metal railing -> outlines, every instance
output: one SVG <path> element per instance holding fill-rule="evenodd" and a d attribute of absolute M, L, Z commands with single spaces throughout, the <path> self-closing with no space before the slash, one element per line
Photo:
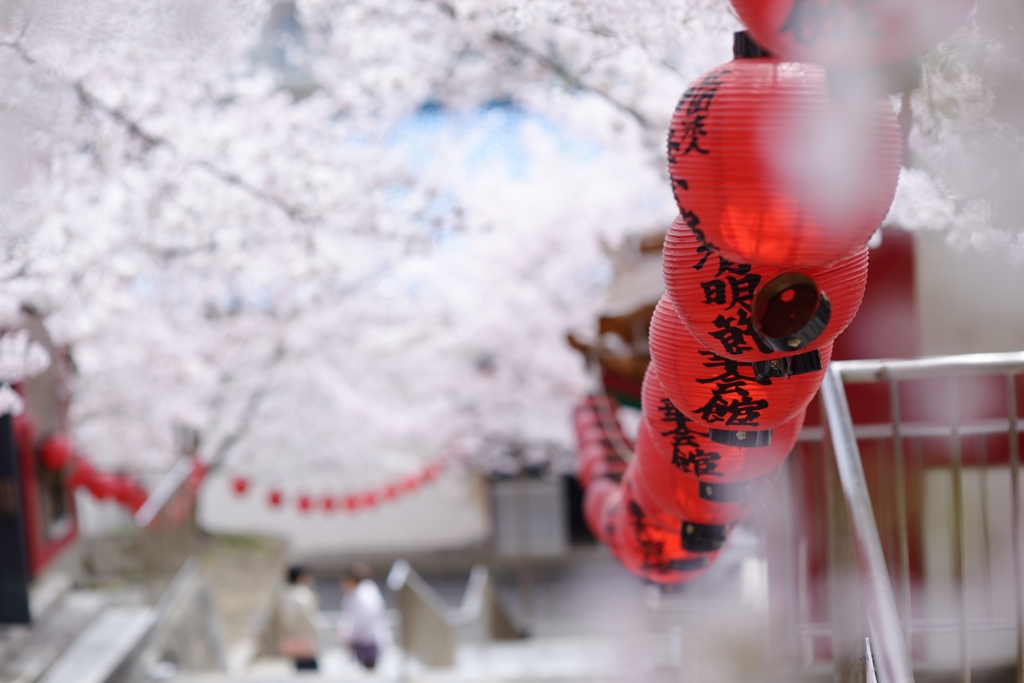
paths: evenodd
<path fill-rule="evenodd" d="M 497 597 L 488 566 L 481 564 L 473 565 L 459 608 L 451 607 L 434 589 L 405 559 L 394 562 L 386 581 L 388 588 L 396 594 L 401 617 L 400 632 L 403 648 L 428 666 L 449 667 L 454 666 L 459 627 L 479 624 L 490 638 L 496 640 L 517 640 L 527 635 L 515 626 Z"/>
<path fill-rule="evenodd" d="M 864 655 L 864 639 L 848 638 L 846 643 L 859 643 L 858 652 L 836 652 L 836 630 L 851 629 L 840 624 L 852 615 L 837 613 L 830 599 L 829 624 L 801 623 L 805 637 L 831 632 L 837 680 L 877 680 L 881 683 L 913 683 L 915 666 L 927 665 L 932 653 L 923 638 L 954 631 L 958 642 L 959 680 L 971 683 L 973 634 L 1015 630 L 1015 681 L 1024 682 L 1024 607 L 1022 603 L 1019 427 L 1015 375 L 1024 375 L 1024 353 L 998 353 L 905 360 L 852 361 L 836 362 L 829 367 L 821 388 L 825 430 L 807 429 L 803 441 L 818 441 L 833 454 L 836 475 L 849 521 L 829 525 L 830 582 L 839 581 L 831 561 L 842 556 L 842 549 L 833 554 L 834 535 L 843 536 L 843 524 L 855 551 L 860 600 L 867 623 L 868 647 Z M 924 587 L 912 585 L 908 498 L 907 445 L 920 450 L 923 442 L 946 439 L 941 451 L 948 461 L 935 469 L 943 475 L 946 464 L 950 472 L 952 581 L 955 620 L 937 619 L 928 612 L 932 597 Z M 1006 433 L 1009 476 L 1009 525 L 1014 619 L 969 620 L 967 561 L 983 563 L 979 573 L 991 607 L 993 577 L 990 508 L 994 505 L 988 499 L 989 464 L 984 460 L 985 437 Z M 984 547 L 980 559 L 968 556 L 965 511 L 964 438 L 979 438 L 980 450 L 980 523 Z M 920 380 L 943 382 L 946 387 L 946 424 L 936 424 L 934 417 L 915 423 L 903 423 L 901 409 L 901 384 Z M 964 421 L 961 392 L 963 377 L 1005 377 L 1005 418 L 986 416 Z M 847 384 L 887 384 L 890 420 L 887 424 L 854 425 L 846 395 Z M 873 442 L 892 455 L 891 497 L 877 493 L 874 507 L 858 442 Z M 888 519 L 895 518 L 896 542 L 887 562 L 875 514 L 877 504 L 885 504 Z M 839 663 L 849 655 L 866 664 L 856 675 L 841 669 Z M 797 587 L 797 601 L 805 600 L 806 586 Z M 927 397 L 937 405 L 943 400 L 932 393 Z M 916 513 L 923 520 L 923 510 L 919 505 Z M 893 591 L 893 576 L 899 591 Z"/>

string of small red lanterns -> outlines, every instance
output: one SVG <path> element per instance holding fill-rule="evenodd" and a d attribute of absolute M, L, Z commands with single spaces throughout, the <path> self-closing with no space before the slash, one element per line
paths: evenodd
<path fill-rule="evenodd" d="M 422 486 L 435 480 L 451 465 L 457 460 L 454 456 L 446 455 L 435 460 L 418 472 L 405 476 L 398 480 L 365 490 L 337 495 L 333 494 L 315 495 L 304 493 L 289 495 L 276 484 L 265 488 L 265 500 L 268 506 L 277 510 L 285 508 L 291 500 L 297 510 L 304 513 L 315 511 L 353 513 L 390 502 L 419 490 Z M 235 496 L 247 496 L 256 485 L 252 479 L 240 474 L 231 477 L 227 483 Z"/>
<path fill-rule="evenodd" d="M 14 437 L 22 454 L 38 453 L 39 460 L 49 471 L 65 473 L 67 487 L 72 490 L 83 489 L 99 500 L 113 500 L 134 513 L 142 506 L 148 495 L 146 491 L 134 478 L 122 473 L 106 472 L 96 468 L 83 454 L 76 452 L 65 434 L 60 433 L 50 434 L 37 445 L 37 430 L 35 425 L 25 414 L 13 418 Z"/>
<path fill-rule="evenodd" d="M 710 567 L 732 530 L 760 504 L 799 436 L 807 405 L 816 393 L 831 359 L 832 342 L 852 320 L 861 304 L 867 277 L 867 241 L 880 224 L 895 193 L 902 147 L 895 115 L 881 97 L 836 102 L 823 66 L 787 60 L 818 59 L 829 65 L 852 49 L 864 59 L 839 61 L 841 65 L 883 64 L 917 54 L 953 27 L 933 25 L 900 43 L 899 5 L 922 9 L 921 1 L 852 3 L 824 0 L 831 10 L 808 17 L 799 14 L 811 4 L 800 0 L 732 0 L 759 40 L 784 58 L 774 57 L 743 32 L 735 34 L 734 60 L 701 76 L 686 90 L 675 111 L 668 136 L 668 169 L 680 215 L 669 230 L 664 251 L 665 293 L 654 312 L 649 335 L 651 359 L 642 387 L 642 417 L 632 459 L 627 464 L 610 445 L 620 436 L 611 399 L 589 396 L 575 412 L 585 517 L 596 537 L 607 545 L 629 571 L 660 584 L 693 579 Z M 848 45 L 836 22 L 849 10 L 877 20 L 878 34 L 859 35 Z M 823 165 L 821 146 L 831 137 L 853 136 L 855 145 Z M 965 0 L 926 1 L 929 10 L 963 18 L 973 3 Z M 810 47 L 802 44 L 792 22 L 817 20 Z"/>

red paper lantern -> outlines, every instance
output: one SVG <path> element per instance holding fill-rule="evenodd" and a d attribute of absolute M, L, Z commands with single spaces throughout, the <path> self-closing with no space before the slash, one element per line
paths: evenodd
<path fill-rule="evenodd" d="M 641 492 L 667 513 L 680 520 L 707 525 L 729 525 L 741 521 L 762 503 L 779 471 L 778 465 L 765 474 L 730 482 L 723 476 L 715 476 L 716 471 L 697 477 L 692 466 L 684 470 L 679 465 L 686 461 L 678 456 L 674 459 L 666 458 L 654 443 L 656 433 L 645 421 L 641 422 L 636 455 L 637 460 L 635 478 L 639 496 Z M 754 468 L 761 469 L 773 462 L 784 460 L 785 456 L 778 457 L 779 450 L 763 454 L 758 453 L 758 449 L 745 449 L 749 460 L 759 461 L 762 455 L 765 462 L 754 462 Z M 718 455 L 721 448 L 705 440 L 705 445 L 714 450 L 701 452 L 704 457 Z"/>
<path fill-rule="evenodd" d="M 717 528 L 710 532 L 712 536 L 706 538 L 707 528 L 702 525 L 677 520 L 651 504 L 644 505 L 637 498 L 638 488 L 631 468 L 623 482 L 620 504 L 616 506 L 617 521 L 614 527 L 618 558 L 628 570 L 651 581 L 666 584 L 682 582 L 696 577 L 709 568 L 727 534 L 727 529 Z"/>
<path fill-rule="evenodd" d="M 897 120 L 887 100 L 842 105 L 829 99 L 823 67 L 768 58 L 740 58 L 713 69 L 696 80 L 682 97 L 673 116 L 668 139 L 669 170 L 680 215 L 703 242 L 732 262 L 787 267 L 824 267 L 859 250 L 879 226 L 893 198 L 900 166 L 901 142 Z"/>
<path fill-rule="evenodd" d="M 45 467 L 53 471 L 57 471 L 63 469 L 66 465 L 70 463 L 73 457 L 73 450 L 67 438 L 62 435 L 53 435 L 46 438 L 40 446 L 39 451 L 40 459 Z"/>
<path fill-rule="evenodd" d="M 100 500 L 105 500 L 112 497 L 117 487 L 116 476 L 106 473 L 95 473 L 86 485 L 93 496 Z"/>
<path fill-rule="evenodd" d="M 127 502 L 128 498 L 132 495 L 132 482 L 122 475 L 111 475 L 109 482 L 109 491 L 111 496 L 119 502 Z"/>
<path fill-rule="evenodd" d="M 586 486 L 583 504 L 584 517 L 593 535 L 602 543 L 608 543 L 607 527 L 601 523 L 601 518 L 606 504 L 609 498 L 620 496 L 619 492 L 620 484 L 609 479 L 597 479 Z"/>
<path fill-rule="evenodd" d="M 674 478 L 682 475 L 731 484 L 742 483 L 764 477 L 776 469 L 794 448 L 804 422 L 804 412 L 773 429 L 770 443 L 765 446 L 745 447 L 720 444 L 710 440 L 707 428 L 700 425 L 677 409 L 669 398 L 661 383 L 657 368 L 650 366 L 647 371 L 642 390 L 642 418 L 634 462 L 643 467 L 646 476 L 657 476 L 668 489 L 675 487 Z M 653 446 L 654 452 L 650 453 L 646 446 Z M 645 441 L 644 450 L 640 445 L 641 440 Z"/>
<path fill-rule="evenodd" d="M 71 471 L 67 479 L 67 485 L 71 490 L 81 487 L 89 488 L 96 475 L 96 473 L 90 462 L 83 458 L 77 458 L 73 463 Z"/>
<path fill-rule="evenodd" d="M 243 495 L 247 492 L 249 484 L 248 480 L 245 478 L 240 476 L 232 479 L 231 484 L 233 491 L 238 495 Z"/>
<path fill-rule="evenodd" d="M 974 0 L 742 0 L 732 0 L 733 7 L 758 43 L 780 57 L 796 61 L 814 62 L 842 69 L 870 65 L 891 64 L 922 55 L 964 23 L 975 4 Z"/>
<path fill-rule="evenodd" d="M 301 495 L 298 501 L 298 506 L 301 512 L 308 512 L 312 507 L 312 500 L 310 496 L 306 495 Z"/>
<path fill-rule="evenodd" d="M 375 507 L 379 501 L 377 493 L 373 491 L 362 494 L 359 498 L 359 507 Z"/>
<path fill-rule="evenodd" d="M 148 497 L 146 492 L 139 484 L 129 477 L 124 475 L 112 475 L 109 484 L 111 497 L 134 512 L 139 509 Z"/>
<path fill-rule="evenodd" d="M 628 463 L 616 454 L 609 452 L 602 452 L 601 456 L 596 458 L 592 457 L 582 460 L 578 476 L 581 486 L 586 487 L 598 479 L 610 479 L 614 481 L 619 481 L 626 470 Z"/>
<path fill-rule="evenodd" d="M 329 512 L 335 510 L 335 503 L 334 498 L 330 495 L 326 495 L 322 501 L 322 506 L 325 511 Z"/>
<path fill-rule="evenodd" d="M 271 489 L 268 494 L 268 503 L 273 507 L 280 507 L 283 501 L 283 495 L 281 491 L 276 489 Z"/>
<path fill-rule="evenodd" d="M 205 477 L 208 471 L 208 466 L 193 456 L 193 466 L 188 479 L 188 485 L 191 491 L 195 492 Z"/>
<path fill-rule="evenodd" d="M 792 420 L 802 412 L 816 393 L 831 357 L 832 343 L 820 349 L 820 369 L 782 377 L 769 375 L 760 379 L 753 364 L 720 357 L 705 349 L 679 320 L 667 299 L 663 297 L 655 309 L 650 331 L 650 348 L 652 361 L 665 392 L 673 404 L 686 416 L 709 428 L 709 437 L 716 443 L 751 446 L 770 440 L 770 430 Z"/>
<path fill-rule="evenodd" d="M 123 502 L 128 509 L 133 513 L 138 511 L 146 501 L 148 497 L 148 493 L 133 481 L 130 489 L 126 494 Z"/>
<path fill-rule="evenodd" d="M 860 306 L 867 282 L 868 254 L 867 247 L 827 268 L 785 268 L 734 263 L 716 254 L 711 254 L 681 219 L 677 218 L 667 236 L 664 249 L 664 272 L 667 292 L 678 316 L 694 336 L 708 349 L 721 356 L 755 362 L 781 358 L 819 348 L 831 342 L 849 325 Z"/>

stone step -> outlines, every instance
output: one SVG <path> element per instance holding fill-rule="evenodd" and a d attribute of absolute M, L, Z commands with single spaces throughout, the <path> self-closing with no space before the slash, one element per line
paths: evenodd
<path fill-rule="evenodd" d="M 138 648 L 150 631 L 156 619 L 154 609 L 143 606 L 110 607 L 104 610 L 57 659 L 41 679 L 42 683 L 106 683 L 118 669 Z"/>
<path fill-rule="evenodd" d="M 35 625 L 46 619 L 51 611 L 70 590 L 73 583 L 71 576 L 64 573 L 49 573 L 37 580 L 30 590 L 29 601 L 31 618 Z M 27 626 L 15 625 L 0 625 L 0 671 L 30 642 L 33 629 Z"/>
<path fill-rule="evenodd" d="M 88 591 L 72 591 L 62 597 L 31 627 L 19 627 L 17 635 L 9 642 L 0 665 L 0 683 L 35 683 L 89 625 L 106 605 L 106 598 L 99 593 Z"/>

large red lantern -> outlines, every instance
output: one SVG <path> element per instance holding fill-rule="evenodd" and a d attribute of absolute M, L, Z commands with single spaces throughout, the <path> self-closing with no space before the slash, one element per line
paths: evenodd
<path fill-rule="evenodd" d="M 676 313 L 692 334 L 709 350 L 721 356 L 754 362 L 774 360 L 819 348 L 831 342 L 849 325 L 860 306 L 867 282 L 868 252 L 867 247 L 827 268 L 785 268 L 734 263 L 711 252 L 678 217 L 667 235 L 664 250 L 664 272 L 666 287 Z M 811 360 L 806 356 L 797 362 Z"/>
<path fill-rule="evenodd" d="M 704 74 L 687 89 L 674 112 L 668 139 L 669 170 L 680 215 L 703 242 L 732 262 L 789 268 L 826 266 L 858 251 L 880 224 L 894 196 L 900 166 L 901 142 L 896 117 L 887 101 L 836 103 L 829 99 L 823 67 L 761 57 L 736 59 Z"/>
<path fill-rule="evenodd" d="M 690 333 L 676 315 L 670 303 L 664 296 L 656 307 L 650 330 L 650 346 L 652 361 L 665 392 L 673 404 L 686 416 L 707 427 L 711 441 L 729 445 L 752 446 L 771 442 L 771 430 L 797 417 L 806 407 L 817 391 L 831 357 L 832 343 L 819 349 L 820 362 L 806 368 L 788 368 L 796 374 L 778 376 L 770 366 L 767 375 L 760 375 L 754 364 L 721 357 L 705 349 Z"/>
<path fill-rule="evenodd" d="M 680 458 L 667 459 L 654 443 L 654 429 L 645 421 L 641 423 L 637 448 L 637 464 L 635 478 L 642 492 L 667 513 L 682 521 L 708 525 L 730 525 L 743 520 L 750 512 L 761 504 L 779 472 L 778 465 L 765 474 L 738 481 L 727 481 L 715 471 L 701 476 L 679 468 Z M 764 459 L 765 463 L 755 462 L 754 466 L 760 470 L 765 464 L 776 463 L 785 459 L 776 457 L 779 451 L 759 454 L 758 449 L 745 449 L 747 458 L 752 462 Z M 705 453 L 711 456 L 718 455 L 719 448 L 707 443 L 713 449 Z"/>
<path fill-rule="evenodd" d="M 841 69 L 871 65 L 889 64 L 911 59 L 926 52 L 964 23 L 975 4 L 975 0 L 732 0 L 733 6 L 758 43 L 780 57 L 796 61 L 814 62 Z"/>
<path fill-rule="evenodd" d="M 675 487 L 674 478 L 685 475 L 728 484 L 740 484 L 764 477 L 774 471 L 791 452 L 799 436 L 804 420 L 804 412 L 772 430 L 771 440 L 767 445 L 737 446 L 713 442 L 709 436 L 709 430 L 678 410 L 669 398 L 660 381 L 657 368 L 648 367 L 643 386 L 642 403 L 643 416 L 634 460 L 644 468 L 645 473 L 658 477 L 665 488 Z M 653 453 L 648 452 L 647 447 L 654 447 Z M 646 441 L 642 450 L 640 440 Z"/>

